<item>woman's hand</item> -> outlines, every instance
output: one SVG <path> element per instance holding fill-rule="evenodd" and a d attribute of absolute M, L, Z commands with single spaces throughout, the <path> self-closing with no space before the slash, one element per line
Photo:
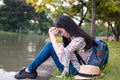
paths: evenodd
<path fill-rule="evenodd" d="M 49 35 L 52 36 L 56 36 L 58 33 L 58 29 L 56 27 L 53 27 L 49 28 Z"/>

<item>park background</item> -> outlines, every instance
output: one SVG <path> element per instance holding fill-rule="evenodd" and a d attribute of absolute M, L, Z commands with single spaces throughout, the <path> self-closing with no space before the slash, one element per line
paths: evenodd
<path fill-rule="evenodd" d="M 46 37 L 48 41 L 48 29 L 52 26 L 54 26 L 55 20 L 55 19 L 61 15 L 68 15 L 75 20 L 76 23 L 83 29 L 88 33 L 95 38 L 98 38 L 103 40 L 107 42 L 109 47 L 110 52 L 109 57 L 109 62 L 107 66 L 103 71 L 105 74 L 105 76 L 99 80 L 119 80 L 119 76 L 120 70 L 119 65 L 120 67 L 120 62 L 118 61 L 120 57 L 120 28 L 120 1 L 118 0 L 0 0 L 0 73 L 2 74 L 6 72 L 15 72 L 19 70 L 23 67 L 30 63 L 41 49 L 44 44 L 45 44 L 46 39 Z M 64 79 L 72 80 L 72 77 L 68 78 L 68 77 Z M 4 80 L 9 80 L 5 75 Z M 56 71 L 55 75 L 59 74 Z M 60 40 L 58 36 L 58 41 L 62 40 L 61 39 Z M 57 79 L 53 77 L 53 79 L 55 79 L 56 80 Z"/>

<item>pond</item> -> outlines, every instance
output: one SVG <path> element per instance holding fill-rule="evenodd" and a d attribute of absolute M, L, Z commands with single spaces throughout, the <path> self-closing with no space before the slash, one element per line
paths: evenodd
<path fill-rule="evenodd" d="M 1 34 L 0 32 L 0 77 L 1 75 L 0 80 L 14 80 L 9 78 L 11 77 L 8 76 L 13 76 L 13 75 L 22 68 L 25 67 L 31 62 L 41 49 L 45 43 L 43 38 L 34 36 L 32 35 L 25 35 L 21 34 L 23 35 L 19 34 L 18 35 L 14 34 Z"/>

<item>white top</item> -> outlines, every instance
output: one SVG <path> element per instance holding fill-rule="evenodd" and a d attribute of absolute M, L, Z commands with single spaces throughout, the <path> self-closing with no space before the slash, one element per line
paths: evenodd
<path fill-rule="evenodd" d="M 72 36 L 71 41 L 68 45 L 69 46 L 65 47 L 62 45 L 64 44 L 60 45 L 59 54 L 58 52 L 58 57 L 61 63 L 67 68 L 69 68 L 69 65 L 70 61 L 71 61 L 73 65 L 77 70 L 78 71 L 79 71 L 80 65 L 74 52 L 74 51 L 78 51 L 77 52 L 87 64 L 88 62 L 88 61 L 91 55 L 92 51 L 92 49 L 90 49 L 86 51 L 85 52 L 84 48 L 86 44 L 86 43 L 83 37 L 73 37 Z"/>

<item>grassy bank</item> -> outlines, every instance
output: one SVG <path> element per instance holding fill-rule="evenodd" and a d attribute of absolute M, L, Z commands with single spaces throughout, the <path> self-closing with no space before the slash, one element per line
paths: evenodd
<path fill-rule="evenodd" d="M 48 36 L 41 35 L 33 34 L 28 34 L 20 33 L 12 32 L 0 31 L 0 34 L 7 35 L 26 35 L 27 36 L 32 35 L 33 37 L 37 37 L 48 38 Z"/>
<path fill-rule="evenodd" d="M 103 72 L 105 73 L 105 75 L 103 79 L 106 80 L 119 80 L 120 76 L 119 77 L 120 73 L 120 66 L 119 68 L 120 64 L 120 61 L 119 63 L 120 57 L 120 42 L 107 42 L 109 46 L 109 62 L 107 66 Z"/>
<path fill-rule="evenodd" d="M 0 34 L 9 35 L 18 35 L 18 33 L 12 32 L 10 32 L 0 31 Z"/>
<path fill-rule="evenodd" d="M 107 42 L 109 47 L 109 62 L 104 70 L 102 71 L 104 74 L 103 78 L 97 79 L 95 80 L 119 80 L 120 76 L 120 66 L 119 68 L 120 64 L 120 61 L 119 63 L 120 57 L 120 42 Z M 57 69 L 54 74 L 52 75 L 54 75 L 51 80 L 57 80 L 59 79 L 54 76 L 59 75 L 60 75 L 59 71 Z M 74 78 L 72 77 L 65 77 L 61 79 L 58 80 L 74 80 Z"/>

